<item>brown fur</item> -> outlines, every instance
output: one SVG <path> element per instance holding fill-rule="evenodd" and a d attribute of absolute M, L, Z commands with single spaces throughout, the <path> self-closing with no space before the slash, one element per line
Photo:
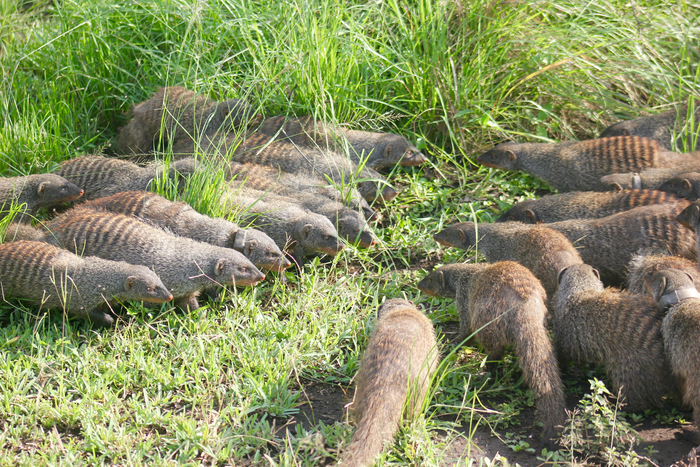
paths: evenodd
<path fill-rule="evenodd" d="M 629 265 L 629 273 L 627 279 L 627 289 L 630 293 L 639 294 L 646 294 L 648 291 L 645 281 L 645 277 L 658 271 L 666 269 L 677 269 L 687 273 L 694 277 L 696 286 L 700 286 L 700 274 L 697 263 L 691 261 L 685 258 L 670 255 L 666 252 L 657 252 L 653 251 L 635 255 Z"/>
<path fill-rule="evenodd" d="M 36 215 L 39 209 L 56 206 L 62 203 L 73 201 L 81 197 L 85 191 L 73 183 L 56 174 L 36 174 L 22 177 L 0 177 L 0 220 L 9 214 L 12 205 L 19 206 L 23 205 L 14 220 L 20 222 L 28 222 Z"/>

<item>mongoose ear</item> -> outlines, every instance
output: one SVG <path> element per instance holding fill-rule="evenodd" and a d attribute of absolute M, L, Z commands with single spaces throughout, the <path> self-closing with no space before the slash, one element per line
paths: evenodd
<path fill-rule="evenodd" d="M 225 265 L 225 260 L 223 259 L 219 259 L 221 260 L 218 260 L 215 266 L 214 272 L 216 276 L 219 276 L 223 274 Z"/>
<path fill-rule="evenodd" d="M 691 182 L 687 179 L 682 179 L 681 181 L 683 192 L 684 194 L 688 194 L 692 192 L 692 186 Z"/>
<path fill-rule="evenodd" d="M 561 269 L 558 274 L 557 279 L 558 286 L 560 284 L 563 277 L 564 272 L 568 269 L 568 267 L 564 267 L 566 268 Z"/>
<path fill-rule="evenodd" d="M 443 271 L 438 271 L 439 274 L 438 274 L 440 281 L 441 286 L 441 290 L 445 290 L 445 279 Z"/>
<path fill-rule="evenodd" d="M 39 184 L 38 189 L 37 191 L 39 195 L 43 195 L 46 190 L 48 183 L 49 182 L 43 182 Z"/>
<path fill-rule="evenodd" d="M 466 243 L 466 235 L 464 231 L 460 230 L 458 230 L 461 242 L 464 243 Z"/>
<path fill-rule="evenodd" d="M 301 233 L 304 240 L 308 239 L 310 233 L 313 226 L 310 224 L 306 224 L 302 229 Z"/>
<path fill-rule="evenodd" d="M 695 280 L 691 274 L 687 272 L 685 272 L 688 277 L 693 285 L 695 282 Z"/>
<path fill-rule="evenodd" d="M 594 268 L 592 268 L 592 270 L 597 279 L 600 280 L 600 275 L 598 270 Z"/>
<path fill-rule="evenodd" d="M 644 282 L 647 290 L 653 297 L 654 293 L 652 287 L 652 273 L 648 273 L 644 275 Z"/>
<path fill-rule="evenodd" d="M 610 184 L 610 186 L 612 189 L 612 191 L 623 191 L 623 190 L 622 186 L 618 183 L 616 182 L 614 182 Z"/>
<path fill-rule="evenodd" d="M 127 291 L 131 290 L 135 285 L 136 283 L 136 277 L 134 276 L 128 276 L 124 283 L 124 289 Z"/>
<path fill-rule="evenodd" d="M 629 131 L 630 130 L 624 129 L 622 131 L 623 136 L 631 136 L 631 135 Z"/>
<path fill-rule="evenodd" d="M 689 220 L 691 225 L 696 226 L 700 220 L 700 207 L 698 204 L 694 204 L 692 208 L 692 210 L 691 215 Z"/>
<path fill-rule="evenodd" d="M 526 208 L 525 213 L 530 223 L 537 223 L 537 217 L 533 211 L 529 209 L 527 209 Z"/>
<path fill-rule="evenodd" d="M 505 152 L 506 153 L 511 163 L 513 163 L 517 158 L 516 154 L 513 152 L 509 150 Z"/>
<path fill-rule="evenodd" d="M 253 240 L 249 240 L 246 244 L 244 248 L 244 250 L 247 252 L 245 253 L 250 253 L 257 245 L 257 241 Z"/>

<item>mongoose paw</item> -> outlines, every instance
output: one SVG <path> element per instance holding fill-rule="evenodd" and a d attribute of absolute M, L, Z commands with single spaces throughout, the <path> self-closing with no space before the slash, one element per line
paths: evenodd
<path fill-rule="evenodd" d="M 191 295 L 183 297 L 178 298 L 175 302 L 176 306 L 186 311 L 193 311 L 201 307 L 200 306 L 197 297 L 195 294 L 191 294 Z"/>
<path fill-rule="evenodd" d="M 115 322 L 115 318 L 110 312 L 106 311 L 96 310 L 92 310 L 87 313 L 86 319 L 93 324 L 97 326 L 104 327 L 108 327 L 112 326 Z"/>
<path fill-rule="evenodd" d="M 695 445 L 700 445 L 700 435 L 696 429 L 690 428 L 682 428 L 680 432 L 675 433 L 675 436 L 677 439 L 687 441 Z M 700 450 L 700 446 L 697 446 L 696 449 Z"/>

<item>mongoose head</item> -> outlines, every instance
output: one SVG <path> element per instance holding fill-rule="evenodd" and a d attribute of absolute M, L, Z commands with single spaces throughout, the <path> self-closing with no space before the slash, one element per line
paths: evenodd
<path fill-rule="evenodd" d="M 700 221 L 700 201 L 694 201 L 681 212 L 675 219 L 684 226 L 698 233 L 698 224 Z"/>
<path fill-rule="evenodd" d="M 359 248 L 368 248 L 376 244 L 376 240 L 370 231 L 366 228 L 366 224 L 360 213 L 353 211 L 346 211 L 338 214 L 336 221 L 338 235 L 353 244 L 357 242 Z"/>
<path fill-rule="evenodd" d="M 391 201 L 398 195 L 398 191 L 388 185 L 381 185 L 377 182 L 372 180 L 367 180 L 357 183 L 357 190 L 365 200 L 371 203 L 376 202 L 382 204 Z M 381 190 L 378 186 L 382 186 Z"/>
<path fill-rule="evenodd" d="M 335 255 L 341 251 L 345 245 L 338 239 L 337 232 L 330 220 L 323 216 L 311 213 L 306 215 L 296 221 L 292 237 L 306 252 L 318 252 Z"/>
<path fill-rule="evenodd" d="M 232 127 L 234 129 L 254 124 L 260 120 L 261 116 L 243 99 L 230 99 L 217 104 L 217 108 L 216 110 L 222 117 L 221 122 L 225 118 Z"/>
<path fill-rule="evenodd" d="M 256 229 L 239 229 L 231 238 L 229 242 L 229 247 L 233 248 L 242 253 L 259 268 L 265 270 L 278 272 L 282 271 L 291 266 L 291 263 L 286 257 L 272 239 L 266 234 Z"/>
<path fill-rule="evenodd" d="M 506 222 L 515 221 L 531 224 L 535 224 L 541 221 L 540 220 L 532 208 L 534 203 L 533 200 L 525 200 L 514 205 L 500 216 L 495 222 Z"/>
<path fill-rule="evenodd" d="M 392 311 L 406 308 L 417 309 L 415 305 L 409 300 L 395 298 L 388 300 L 382 304 L 379 308 L 377 312 L 377 319 L 380 320 Z"/>
<path fill-rule="evenodd" d="M 210 277 L 216 282 L 222 285 L 253 286 L 265 279 L 265 275 L 240 253 L 232 250 L 230 255 L 218 259 L 214 265 L 214 271 Z"/>
<path fill-rule="evenodd" d="M 476 229 L 474 222 L 464 222 L 462 223 L 454 224 L 433 235 L 434 240 L 444 246 L 460 248 L 465 250 L 473 247 L 477 244 Z"/>
<path fill-rule="evenodd" d="M 391 133 L 381 133 L 381 137 L 375 146 L 375 150 L 370 156 L 370 165 L 375 169 L 379 170 L 392 167 L 398 164 L 402 166 L 420 166 L 428 160 L 418 149 L 402 136 Z"/>
<path fill-rule="evenodd" d="M 581 263 L 571 265 L 559 271 L 557 280 L 558 282 L 558 290 L 566 290 L 570 291 L 579 290 L 586 290 L 590 289 L 600 291 L 604 291 L 604 286 L 600 278 L 599 272 L 591 266 L 586 264 Z"/>
<path fill-rule="evenodd" d="M 465 270 L 472 266 L 477 266 L 461 263 L 443 265 L 435 269 L 417 284 L 417 288 L 427 295 L 431 296 L 449 298 L 456 298 L 457 290 L 457 285 L 461 276 Z"/>
<path fill-rule="evenodd" d="M 627 121 L 621 121 L 610 126 L 606 129 L 600 134 L 599 138 L 619 136 L 631 136 L 631 131 L 627 128 L 631 123 Z"/>
<path fill-rule="evenodd" d="M 46 207 L 66 202 L 70 202 L 78 199 L 83 195 L 84 190 L 78 187 L 64 178 L 54 174 L 42 174 L 37 177 L 36 191 L 38 202 L 36 207 Z"/>
<path fill-rule="evenodd" d="M 121 299 L 135 300 L 156 303 L 164 303 L 172 300 L 173 296 L 167 289 L 153 271 L 143 266 L 134 266 L 135 273 L 127 277 L 124 282 L 124 294 Z"/>
<path fill-rule="evenodd" d="M 481 164 L 486 167 L 508 170 L 515 170 L 516 168 L 517 155 L 516 154 L 518 143 L 509 142 L 497 145 L 493 148 L 477 157 L 477 161 Z"/>
<path fill-rule="evenodd" d="M 685 173 L 668 180 L 659 186 L 657 190 L 673 193 L 681 197 L 691 200 L 696 200 L 700 198 L 700 173 Z"/>
<path fill-rule="evenodd" d="M 605 191 L 620 191 L 632 189 L 643 189 L 643 183 L 641 177 L 636 173 L 619 173 L 617 174 L 612 174 L 601 177 L 600 184 Z"/>
<path fill-rule="evenodd" d="M 700 298 L 700 294 L 695 287 L 693 277 L 686 272 L 675 269 L 665 269 L 657 271 L 652 274 L 650 273 L 645 276 L 645 283 L 655 302 L 657 302 L 659 311 L 663 311 L 685 299 L 690 298 Z"/>

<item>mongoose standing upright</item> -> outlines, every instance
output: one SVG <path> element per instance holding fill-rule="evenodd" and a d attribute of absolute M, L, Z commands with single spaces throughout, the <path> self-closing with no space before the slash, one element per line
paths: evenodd
<path fill-rule="evenodd" d="M 700 294 L 695 287 L 693 278 L 685 272 L 673 269 L 660 270 L 649 276 L 649 288 L 657 304 L 659 311 L 666 312 L 661 328 L 666 354 L 674 374 L 677 378 L 680 387 L 684 402 L 693 407 L 693 417 L 696 430 L 695 436 L 696 442 L 700 431 L 700 342 L 698 338 L 700 334 Z"/>
<path fill-rule="evenodd" d="M 557 362 L 546 328 L 546 294 L 539 280 L 526 267 L 511 261 L 502 261 L 491 264 L 453 264 L 440 267 L 432 272 L 417 285 L 419 289 L 429 295 L 441 295 L 456 299 L 459 316 L 461 338 L 465 340 L 472 332 L 488 353 L 488 361 L 502 360 L 506 346 L 513 345 L 525 381 L 535 395 L 539 417 L 543 425 L 543 441 L 551 446 L 557 427 L 565 422 L 565 398 Z M 449 287 L 456 285 L 456 290 Z"/>
<path fill-rule="evenodd" d="M 292 264 L 280 250 L 272 239 L 264 233 L 255 229 L 242 229 L 235 223 L 219 218 L 213 218 L 199 213 L 185 203 L 170 201 L 158 194 L 142 191 L 128 191 L 86 202 L 83 206 L 132 216 L 177 235 L 218 246 L 228 248 L 232 248 L 242 253 L 259 268 L 281 272 Z"/>
<path fill-rule="evenodd" d="M 83 189 L 56 174 L 35 174 L 30 176 L 4 178 L 0 176 L 0 219 L 6 217 L 12 204 L 25 206 L 21 213 L 15 217 L 15 221 L 28 221 L 35 215 L 39 209 L 54 206 L 64 202 L 74 201 L 83 195 Z"/>
<path fill-rule="evenodd" d="M 159 89 L 151 98 L 138 104 L 131 110 L 132 118 L 120 131 L 114 146 L 115 153 L 126 155 L 144 155 L 151 152 L 161 136 L 164 145 L 182 139 L 192 139 L 201 132 L 222 130 L 226 132 L 247 124 L 256 114 L 243 99 L 230 99 L 220 103 L 179 86 L 173 86 Z"/>
<path fill-rule="evenodd" d="M 617 394 L 620 390 L 629 411 L 636 411 L 652 406 L 663 406 L 663 396 L 677 393 L 676 383 L 666 359 L 661 331 L 662 315 L 656 311 L 656 305 L 651 296 L 630 294 L 614 288 L 605 289 L 596 270 L 586 264 L 569 266 L 560 273 L 559 286 L 554 296 L 553 330 L 557 350 L 560 356 L 581 363 L 602 364 L 612 384 L 612 391 Z"/>
<path fill-rule="evenodd" d="M 265 119 L 256 131 L 281 139 L 287 139 L 298 145 L 317 147 L 345 153 L 345 144 L 347 140 L 348 152 L 351 160 L 357 164 L 365 161 L 366 165 L 376 170 L 390 169 L 397 164 L 403 166 L 419 166 L 428 160 L 417 148 L 400 135 L 391 133 L 350 130 L 317 121 L 310 117 L 289 118 L 282 115 Z"/>
<path fill-rule="evenodd" d="M 675 202 L 678 198 L 662 191 L 648 190 L 629 190 L 620 192 L 571 192 L 554 195 L 550 195 L 537 199 L 523 201 L 514 205 L 500 216 L 496 222 L 516 221 L 533 224 L 540 222 L 549 223 L 572 219 L 588 219 L 605 217 L 610 215 L 629 210 L 636 207 L 655 204 L 665 204 Z"/>
<path fill-rule="evenodd" d="M 666 162 L 660 153 L 656 141 L 638 137 L 614 137 L 601 139 L 581 141 L 569 141 L 556 144 L 536 143 L 502 143 L 476 158 L 483 166 L 511 170 L 522 170 L 540 178 L 559 191 L 587 191 L 599 188 L 601 177 L 614 173 L 637 172 L 650 168 L 663 166 Z"/>
<path fill-rule="evenodd" d="M 255 285 L 265 277 L 247 258 L 237 251 L 200 242 L 191 239 L 169 235 L 163 231 L 129 216 L 108 212 L 103 210 L 78 207 L 64 213 L 46 225 L 47 230 L 46 239 L 53 244 L 85 256 L 93 256 L 151 267 L 175 297 L 177 305 L 184 309 L 195 309 L 199 307 L 197 296 L 199 292 L 213 285 Z"/>
<path fill-rule="evenodd" d="M 628 264 L 634 255 L 644 248 L 664 249 L 673 255 L 684 257 L 693 261 L 698 261 L 698 251 L 693 234 L 673 220 L 686 205 L 687 201 L 680 200 L 674 204 L 644 206 L 599 219 L 575 219 L 553 223 L 545 224 L 547 228 L 560 232 L 574 244 L 584 263 L 589 264 L 599 270 L 604 282 L 611 284 L 622 284 L 626 276 Z M 472 223 L 455 224 L 436 234 L 435 239 L 446 245 L 466 249 L 476 247 L 478 231 L 478 248 L 490 261 L 516 259 L 505 255 L 514 255 L 505 247 L 535 226 L 514 222 L 479 224 L 478 228 Z M 541 276 L 533 270 L 535 274 L 544 284 L 547 291 L 551 290 Z"/>
<path fill-rule="evenodd" d="M 626 283 L 628 292 L 636 294 L 644 294 L 648 292 L 646 284 L 646 276 L 665 269 L 677 269 L 691 275 L 694 279 L 696 286 L 700 286 L 700 271 L 697 264 L 685 258 L 669 255 L 668 252 L 652 250 L 650 251 L 643 251 L 638 254 L 634 255 L 629 265 L 629 272 Z"/>
<path fill-rule="evenodd" d="M 695 172 L 681 174 L 662 183 L 658 188 L 658 190 L 672 193 L 680 197 L 693 201 L 700 199 L 700 173 Z"/>
<path fill-rule="evenodd" d="M 351 409 L 353 417 L 356 421 L 356 428 L 349 445 L 341 457 L 340 465 L 345 467 L 370 465 L 386 444 L 392 440 L 404 413 L 407 418 L 416 417 L 421 411 L 431 383 L 431 378 L 437 367 L 438 351 L 433 326 L 430 320 L 409 301 L 400 299 L 393 299 L 385 302 L 378 310 L 376 328 L 370 339 L 355 380 L 356 389 Z"/>
<path fill-rule="evenodd" d="M 582 258 L 569 240 L 561 233 L 542 225 L 527 225 L 519 223 L 478 224 L 478 246 L 476 237 L 477 227 L 474 223 L 468 222 L 453 225 L 434 235 L 434 239 L 443 245 L 469 249 L 476 246 L 489 262 L 506 261 L 516 261 L 529 269 L 541 282 L 547 294 L 551 297 L 557 288 L 557 275 L 560 270 L 572 264 L 582 263 Z"/>
<path fill-rule="evenodd" d="M 145 167 L 141 167 L 133 163 L 127 161 L 99 156 L 83 156 L 65 161 L 56 173 L 77 184 L 85 190 L 83 198 L 84 201 L 112 195 L 124 191 L 136 191 L 140 190 L 147 191 L 152 187 L 154 180 L 160 177 L 166 178 L 177 182 L 180 188 L 185 180 L 176 168 L 171 166 L 167 172 L 161 164 L 153 164 Z"/>
<path fill-rule="evenodd" d="M 68 314 L 105 326 L 113 324 L 114 319 L 108 310 L 118 302 L 128 300 L 146 301 L 156 303 L 169 302 L 173 297 L 153 271 L 144 266 L 136 265 L 93 257 L 80 257 L 70 252 L 42 242 L 22 241 L 9 243 L 0 244 L 0 283 L 3 295 L 29 299 L 46 308 L 61 308 Z"/>
<path fill-rule="evenodd" d="M 655 140 L 664 148 L 671 149 L 673 140 L 672 135 L 672 131 L 676 133 L 678 147 L 682 145 L 682 137 L 678 134 L 682 132 L 688 116 L 688 108 L 687 104 L 678 108 L 653 115 L 616 123 L 608 127 L 601 133 L 600 138 L 618 136 L 624 136 L 635 135 L 650 138 Z M 700 121 L 700 106 L 698 106 L 695 113 L 694 121 L 696 126 Z"/>

